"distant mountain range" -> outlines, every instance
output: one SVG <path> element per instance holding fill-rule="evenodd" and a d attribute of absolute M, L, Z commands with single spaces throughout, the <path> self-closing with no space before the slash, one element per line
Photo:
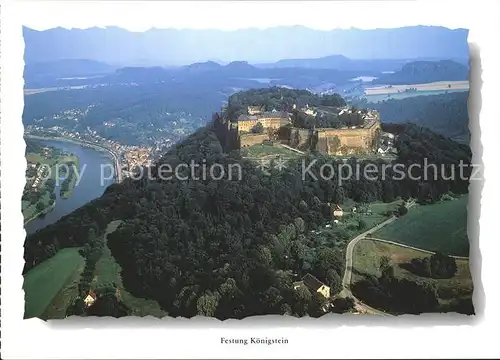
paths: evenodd
<path fill-rule="evenodd" d="M 27 63 L 25 67 L 25 82 L 27 88 L 58 87 L 105 84 L 133 83 L 157 83 L 162 82 L 175 84 L 175 86 L 186 86 L 191 83 L 199 87 L 208 87 L 218 84 L 223 87 L 233 87 L 240 88 L 261 87 L 263 83 L 274 85 L 286 83 L 290 86 L 304 88 L 327 82 L 337 84 L 347 83 L 353 78 L 360 76 L 374 76 L 379 73 L 368 71 L 340 71 L 335 69 L 277 68 L 262 68 L 254 66 L 244 61 L 235 61 L 223 66 L 213 61 L 201 62 L 179 67 L 138 67 L 130 66 L 118 68 L 92 60 L 59 60 L 59 61 L 39 63 Z"/>
<path fill-rule="evenodd" d="M 82 59 L 64 59 L 64 60 L 30 63 L 26 64 L 24 71 L 24 77 L 30 81 L 35 81 L 47 79 L 68 79 L 76 77 L 92 77 L 92 76 L 108 74 L 114 72 L 117 68 L 108 64 L 94 60 Z"/>
<path fill-rule="evenodd" d="M 25 67 L 24 77 L 27 88 L 60 87 L 103 84 L 144 83 L 170 83 L 178 87 L 184 87 L 194 83 L 198 87 L 244 88 L 261 87 L 265 84 L 270 86 L 285 85 L 297 88 L 306 88 L 319 86 L 323 84 L 334 84 L 338 86 L 351 83 L 353 79 L 360 77 L 374 77 L 373 84 L 413 84 L 437 81 L 468 80 L 468 66 L 450 60 L 430 61 L 405 61 L 401 63 L 397 60 L 366 60 L 358 61 L 343 57 L 342 64 L 336 65 L 331 61 L 330 66 L 337 66 L 341 69 L 331 68 L 301 67 L 292 60 L 278 61 L 276 66 L 256 66 L 244 61 L 235 61 L 225 65 L 212 61 L 200 62 L 180 67 L 125 67 L 119 68 L 93 60 L 61 60 L 52 62 L 28 63 Z M 391 65 L 396 71 L 388 73 L 375 69 Z M 318 59 L 310 59 L 312 64 Z"/>
<path fill-rule="evenodd" d="M 366 70 L 368 69 L 376 71 L 389 71 L 401 68 L 408 60 L 404 59 L 388 59 L 356 60 L 348 58 L 343 55 L 332 55 L 323 57 L 311 59 L 284 59 L 273 63 L 259 64 L 257 66 L 265 68 L 298 67 L 304 68 L 321 69 L 354 70 Z"/>
<path fill-rule="evenodd" d="M 259 64 L 255 65 L 262 68 L 300 67 L 302 68 L 321 69 L 336 69 L 342 71 L 353 71 L 366 70 L 382 72 L 395 71 L 399 70 L 406 64 L 413 61 L 434 61 L 445 60 L 438 58 L 397 59 L 351 59 L 341 55 L 332 55 L 323 57 L 311 59 L 284 59 L 273 63 Z M 446 58 L 448 60 L 452 60 L 467 66 L 469 59 L 467 58 Z"/>
<path fill-rule="evenodd" d="M 467 42 L 468 30 L 428 26 L 421 26 L 386 29 L 363 30 L 357 29 L 339 29 L 328 31 L 314 30 L 300 26 L 268 28 L 264 30 L 254 29 L 246 29 L 231 31 L 182 29 L 153 29 L 140 33 L 132 32 L 116 27 L 80 29 L 70 29 L 56 28 L 44 31 L 37 31 L 25 27 L 23 31 L 25 42 L 25 63 L 55 61 L 65 59 L 86 59 L 100 61 L 116 66 L 178 66 L 215 59 L 219 62 L 229 62 L 237 60 L 245 60 L 253 64 L 266 64 L 278 61 L 277 67 L 293 65 L 303 67 L 319 68 L 323 67 L 350 70 L 358 70 L 367 65 L 360 61 L 347 59 L 379 59 L 378 70 L 393 67 L 406 59 L 468 59 L 469 50 Z M 316 57 L 314 61 L 306 60 Z"/>

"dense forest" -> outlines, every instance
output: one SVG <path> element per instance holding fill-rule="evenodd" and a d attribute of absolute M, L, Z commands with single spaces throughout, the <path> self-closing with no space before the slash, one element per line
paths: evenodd
<path fill-rule="evenodd" d="M 216 136 L 208 128 L 199 130 L 163 156 L 152 170 L 154 176 L 162 164 L 196 163 L 221 164 L 226 168 L 232 164 L 240 164 L 242 171 L 242 180 L 195 180 L 186 167 L 187 180 L 127 180 L 109 187 L 101 198 L 97 199 L 27 238 L 25 245 L 26 271 L 53 255 L 62 247 L 85 246 L 88 242 L 89 231 L 101 236 L 110 220 L 124 220 L 123 224 L 108 237 L 108 245 L 121 267 L 124 286 L 135 296 L 154 299 L 172 316 L 190 317 L 199 314 L 213 316 L 223 319 L 262 314 L 318 315 L 323 304 L 322 299 L 302 291 L 293 291 L 291 284 L 298 277 L 311 273 L 331 287 L 333 293 L 339 290 L 344 269 L 343 248 L 319 244 L 310 232 L 332 219 L 329 202 L 342 204 L 349 199 L 365 203 L 379 200 L 390 202 L 397 198 L 416 198 L 423 203 L 433 202 L 449 191 L 460 194 L 468 191 L 468 178 L 451 181 L 431 176 L 426 180 L 395 180 L 390 169 L 385 179 L 351 178 L 339 183 L 337 173 L 330 179 L 302 177 L 302 163 L 292 163 L 285 171 L 264 173 L 249 161 L 241 159 L 237 152 L 224 153 Z M 424 158 L 448 168 L 461 162 L 470 163 L 471 153 L 469 148 L 415 125 L 400 125 L 396 145 L 399 153 L 398 164 L 423 164 Z M 330 158 L 315 156 L 306 160 L 318 159 L 310 171 L 317 174 L 323 164 L 330 163 L 335 166 L 341 164 Z M 383 162 L 350 159 L 352 165 L 359 164 L 361 169 L 374 165 L 383 173 Z M 195 175 L 200 176 L 202 169 L 198 168 Z M 333 237 L 344 236 L 340 232 Z"/>
<path fill-rule="evenodd" d="M 370 105 L 370 107 L 379 111 L 382 121 L 388 123 L 404 123 L 411 122 L 430 129 L 435 132 L 451 138 L 464 138 L 467 143 L 470 135 L 469 126 L 468 108 L 467 104 L 469 92 L 456 92 L 452 93 L 438 95 L 418 96 L 401 99 L 392 99 Z"/>
<path fill-rule="evenodd" d="M 314 94 L 307 90 L 291 89 L 276 87 L 255 89 L 238 92 L 230 96 L 227 109 L 229 118 L 233 120 L 242 114 L 247 114 L 247 106 L 262 106 L 265 111 L 271 111 L 275 110 L 292 112 L 295 104 L 297 109 L 301 109 L 307 106 L 314 107 L 331 107 L 336 108 L 345 106 L 346 102 L 339 94 L 325 95 L 320 95 Z"/>

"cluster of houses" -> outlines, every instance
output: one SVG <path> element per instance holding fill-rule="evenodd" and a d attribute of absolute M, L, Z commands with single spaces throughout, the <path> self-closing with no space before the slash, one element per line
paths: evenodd
<path fill-rule="evenodd" d="M 293 285 L 294 290 L 304 287 L 308 290 L 313 294 L 317 293 L 324 297 L 326 301 L 322 309 L 326 313 L 332 305 L 332 301 L 335 296 L 332 296 L 330 288 L 321 281 L 311 274 L 308 273 L 299 281 L 294 282 Z M 333 218 L 334 216 L 334 223 L 338 223 L 340 218 L 344 216 L 344 211 L 340 205 L 336 204 L 331 204 L 327 204 L 331 207 Z M 358 314 L 364 311 L 356 305 L 353 314 Z M 350 211 L 353 213 L 357 213 L 357 208 L 353 207 Z M 320 231 L 311 231 L 316 234 Z M 326 227 L 331 227 L 331 225 L 326 225 Z M 360 211 L 364 211 L 361 208 Z"/>
<path fill-rule="evenodd" d="M 41 185 L 46 177 L 48 173 L 49 169 L 47 166 L 39 166 L 36 173 L 36 176 L 31 186 L 34 189 Z M 36 168 L 37 165 L 32 163 L 33 164 L 29 164 L 30 169 L 31 168 Z"/>
<path fill-rule="evenodd" d="M 331 296 L 330 287 L 326 285 L 310 273 L 307 273 L 301 280 L 293 283 L 294 290 L 304 287 L 308 289 L 312 294 L 317 293 L 324 297 L 325 299 L 330 300 Z M 333 205 L 329 204 L 332 210 L 332 214 L 335 218 L 339 218 L 343 216 L 344 212 L 340 205 L 336 204 Z M 330 306 L 330 302 L 326 302 L 322 310 L 326 312 Z M 336 219 L 333 221 L 338 222 L 338 220 Z"/>

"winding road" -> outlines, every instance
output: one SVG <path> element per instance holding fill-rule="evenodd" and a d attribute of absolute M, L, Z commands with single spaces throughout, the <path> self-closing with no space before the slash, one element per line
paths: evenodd
<path fill-rule="evenodd" d="M 398 217 L 393 216 L 388 219 L 357 236 L 350 241 L 346 250 L 346 265 L 342 282 L 342 291 L 337 295 L 341 297 L 350 297 L 354 299 L 356 306 L 368 314 L 384 316 L 394 316 L 390 314 L 380 310 L 375 309 L 365 304 L 354 296 L 350 288 L 352 276 L 353 256 L 353 251 L 357 243 L 371 233 L 377 231 L 383 227 L 395 221 Z M 415 205 L 415 202 L 410 202 L 407 206 L 408 209 Z M 406 245 L 384 240 L 384 242 L 392 243 L 397 245 L 404 246 Z M 370 240 L 378 240 L 380 239 L 370 238 Z M 405 246 L 410 248 L 410 246 Z"/>

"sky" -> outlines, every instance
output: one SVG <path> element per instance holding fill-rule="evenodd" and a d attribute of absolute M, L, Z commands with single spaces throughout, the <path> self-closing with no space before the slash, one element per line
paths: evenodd
<path fill-rule="evenodd" d="M 153 27 L 160 28 L 179 28 L 232 30 L 244 28 L 265 28 L 277 26 L 301 25 L 316 29 L 327 30 L 338 28 L 357 28 L 361 29 L 388 28 L 417 25 L 437 25 L 453 28 L 459 28 L 470 14 L 470 9 L 459 5 L 453 6 L 453 16 L 442 17 L 443 11 L 450 12 L 450 2 L 434 0 L 364 1 L 355 0 L 345 1 L 191 1 L 146 2 L 130 1 L 74 1 L 69 2 L 57 1 L 25 1 L 17 1 L 15 6 L 20 6 L 23 17 L 22 21 L 25 26 L 38 30 L 44 30 L 60 26 L 66 28 L 87 28 L 95 26 L 118 26 L 131 31 L 145 31 Z"/>

